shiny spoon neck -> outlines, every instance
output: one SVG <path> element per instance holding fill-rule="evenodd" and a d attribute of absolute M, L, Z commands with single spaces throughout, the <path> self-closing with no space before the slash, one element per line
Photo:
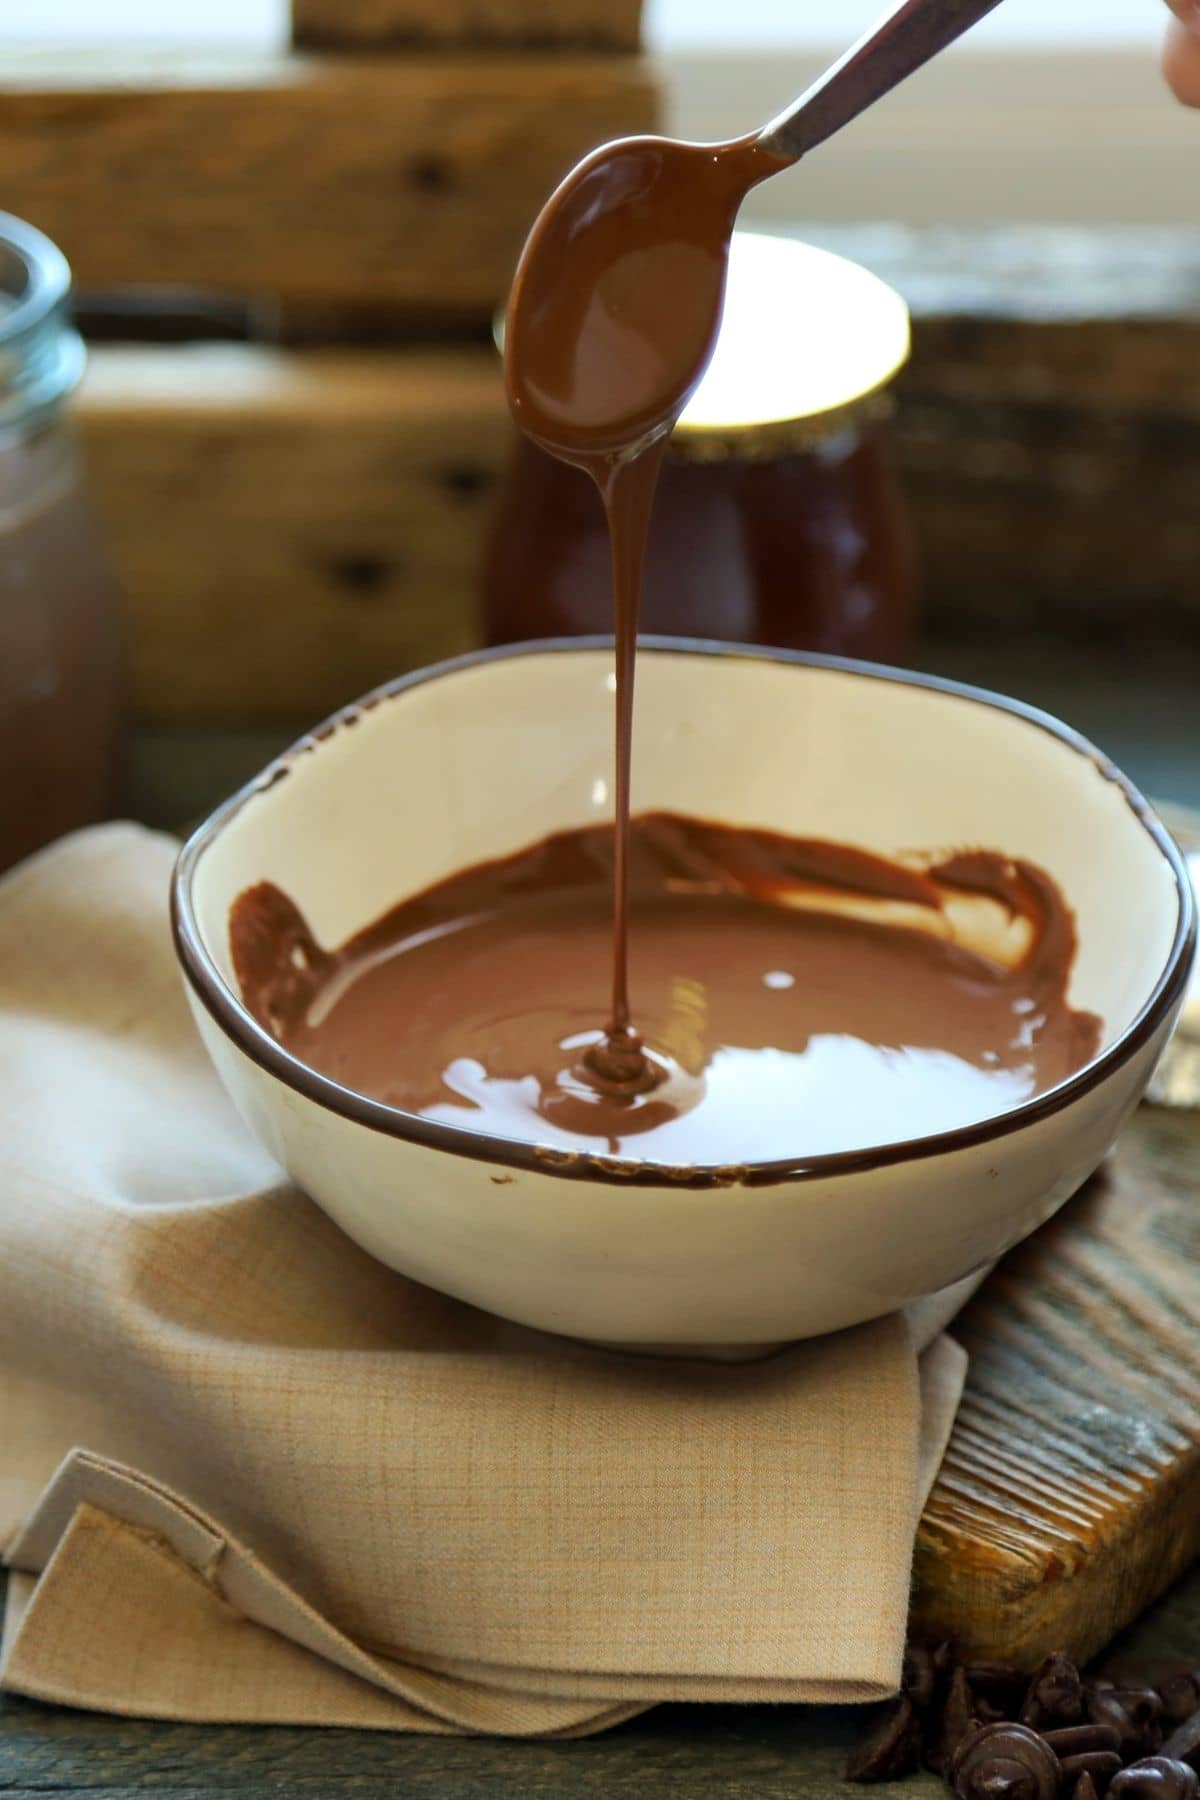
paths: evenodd
<path fill-rule="evenodd" d="M 795 102 L 762 130 L 757 141 L 762 149 L 782 162 L 791 164 L 821 145 L 999 6 L 1000 0 L 905 0 L 875 25 Z"/>

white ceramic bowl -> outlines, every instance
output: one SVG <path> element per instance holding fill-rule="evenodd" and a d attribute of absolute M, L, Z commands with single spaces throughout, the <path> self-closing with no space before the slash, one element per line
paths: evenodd
<path fill-rule="evenodd" d="M 941 682 L 825 660 L 668 642 L 648 647 L 639 662 L 633 804 L 850 843 L 884 854 L 984 846 L 1033 860 L 1052 873 L 1076 911 L 1080 945 L 1069 998 L 1105 1019 L 1102 1049 L 1091 1064 L 1054 1090 L 982 1125 L 848 1155 L 808 1157 L 800 1137 L 787 1164 L 667 1173 L 596 1156 L 550 1160 L 532 1148 L 406 1114 L 345 1090 L 293 1059 L 242 1007 L 231 972 L 227 923 L 232 900 L 251 883 L 269 879 L 295 898 L 321 941 L 338 944 L 399 900 L 458 869 L 610 814 L 613 708 L 611 648 L 577 641 L 474 657 L 400 680 L 320 727 L 216 813 L 182 851 L 173 895 L 176 939 L 198 1025 L 218 1069 L 245 1118 L 295 1180 L 366 1250 L 409 1275 L 489 1310 L 546 1330 L 620 1344 L 751 1347 L 832 1331 L 941 1290 L 987 1264 L 1052 1215 L 1096 1168 L 1148 1082 L 1179 1008 L 1194 950 L 1193 898 L 1178 851 L 1131 785 L 1087 744 L 1051 719 L 1008 701 Z"/>

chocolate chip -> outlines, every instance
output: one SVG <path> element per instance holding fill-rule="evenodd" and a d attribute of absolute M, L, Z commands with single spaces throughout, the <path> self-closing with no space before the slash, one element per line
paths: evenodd
<path fill-rule="evenodd" d="M 1043 1663 L 1030 1682 L 1020 1712 L 1020 1722 L 1038 1729 L 1073 1725 L 1081 1721 L 1085 1715 L 1083 1685 L 1077 1665 L 1063 1653 L 1052 1653 Z"/>
<path fill-rule="evenodd" d="M 1120 1742 L 1119 1732 L 1111 1726 L 1103 1723 L 1085 1723 L 1080 1725 L 1047 1731 L 1040 1734 L 1061 1760 L 1080 1755 L 1095 1752 L 1115 1752 L 1119 1750 Z"/>
<path fill-rule="evenodd" d="M 1196 1800 L 1200 1793 L 1200 1776 L 1187 1764 L 1161 1755 L 1137 1762 L 1114 1776 L 1108 1791 L 1110 1800 Z"/>
<path fill-rule="evenodd" d="M 938 1729 L 931 1736 L 926 1755 L 927 1766 L 937 1774 L 947 1775 L 959 1747 L 973 1727 L 980 1723 L 991 1722 L 978 1720 L 975 1698 L 964 1670 L 960 1667 L 954 1670 Z"/>
<path fill-rule="evenodd" d="M 1197 1710 L 1174 1729 L 1161 1746 L 1161 1757 L 1171 1759 L 1187 1763 L 1195 1770 L 1200 1770 L 1200 1710 Z"/>
<path fill-rule="evenodd" d="M 951 1773 L 954 1791 L 959 1800 L 1044 1800 L 1056 1800 L 1060 1785 L 1060 1765 L 1054 1752 L 1037 1733 L 1023 1724 L 992 1724 L 970 1732 L 954 1757 Z"/>
<path fill-rule="evenodd" d="M 939 1668 L 934 1649 L 921 1645 L 909 1645 L 905 1652 L 901 1685 L 903 1691 L 918 1709 L 925 1709 L 933 1704 L 936 1696 L 939 1678 Z M 948 1652 L 949 1646 L 942 1647 Z"/>
<path fill-rule="evenodd" d="M 991 1663 L 980 1663 L 966 1665 L 966 1674 L 973 1694 L 1000 1710 L 1003 1716 L 1011 1717 L 1015 1715 L 1029 1684 L 1029 1675 L 1014 1665 Z"/>
<path fill-rule="evenodd" d="M 897 1703 L 887 1705 L 849 1756 L 845 1772 L 845 1780 L 860 1783 L 872 1783 L 899 1780 L 916 1770 L 919 1762 L 920 1729 L 915 1708 L 906 1694 Z"/>
<path fill-rule="evenodd" d="M 1162 1704 L 1164 1722 L 1170 1727 L 1182 1724 L 1200 1709 L 1200 1671 L 1193 1669 L 1175 1671 L 1158 1682 L 1157 1686 Z"/>
<path fill-rule="evenodd" d="M 1118 1732 L 1118 1746 L 1125 1760 L 1132 1761 L 1155 1754 L 1163 1741 L 1162 1700 L 1152 1688 L 1121 1688 L 1091 1684 L 1086 1695 L 1089 1716 L 1095 1722 L 1109 1725 Z"/>
<path fill-rule="evenodd" d="M 1122 1759 L 1119 1753 L 1119 1732 L 1113 1727 L 1105 1724 L 1086 1723 L 1045 1732 L 1041 1735 L 1059 1759 L 1066 1791 L 1071 1792 L 1085 1774 L 1089 1777 L 1098 1791 L 1103 1791 L 1111 1778 L 1121 1767 Z"/>
<path fill-rule="evenodd" d="M 1097 1789 L 1090 1773 L 1085 1771 L 1079 1778 L 1075 1786 L 1072 1800 L 1098 1800 Z"/>
<path fill-rule="evenodd" d="M 1116 1751 L 1097 1751 L 1076 1755 L 1062 1761 L 1061 1770 L 1063 1781 L 1069 1791 L 1086 1775 L 1101 1793 L 1107 1789 L 1110 1781 L 1122 1768 L 1121 1756 Z"/>

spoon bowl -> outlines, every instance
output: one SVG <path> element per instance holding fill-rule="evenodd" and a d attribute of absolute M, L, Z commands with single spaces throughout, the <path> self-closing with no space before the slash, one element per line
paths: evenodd
<path fill-rule="evenodd" d="M 511 408 L 518 423 L 545 448 L 566 459 L 636 453 L 667 433 L 703 375 L 716 341 L 723 303 L 730 238 L 740 199 L 757 174 L 760 179 L 777 166 L 752 143 L 708 146 L 643 136 L 606 145 L 581 162 L 553 195 L 529 235 L 514 278 L 505 331 L 506 377 Z"/>

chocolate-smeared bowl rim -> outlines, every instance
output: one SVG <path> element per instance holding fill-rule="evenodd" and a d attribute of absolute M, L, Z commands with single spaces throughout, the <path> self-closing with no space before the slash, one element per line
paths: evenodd
<path fill-rule="evenodd" d="M 1094 767 L 1122 796 L 1172 872 L 1179 910 L 1174 941 L 1161 973 L 1143 1007 L 1120 1036 L 1071 1077 L 1026 1102 L 977 1123 L 910 1140 L 833 1153 L 733 1166 L 654 1164 L 595 1152 L 550 1149 L 406 1112 L 348 1089 L 293 1056 L 257 1023 L 226 982 L 205 947 L 192 902 L 193 881 L 204 853 L 243 808 L 289 775 L 293 766 L 367 711 L 458 672 L 521 657 L 612 652 L 611 636 L 540 640 L 476 652 L 398 677 L 327 718 L 215 810 L 185 843 L 176 862 L 171 889 L 171 922 L 177 955 L 194 994 L 227 1037 L 253 1062 L 304 1098 L 354 1123 L 389 1136 L 499 1167 L 593 1182 L 683 1190 L 770 1186 L 864 1173 L 984 1146 L 1052 1117 L 1097 1088 L 1144 1047 L 1182 1001 L 1195 952 L 1197 932 L 1195 896 L 1183 855 L 1145 798 L 1127 777 L 1083 736 L 1045 712 L 1022 702 L 948 679 L 823 655 L 671 637 L 639 637 L 639 653 L 727 658 L 826 670 L 943 694 L 1008 714 L 1051 735 Z"/>

